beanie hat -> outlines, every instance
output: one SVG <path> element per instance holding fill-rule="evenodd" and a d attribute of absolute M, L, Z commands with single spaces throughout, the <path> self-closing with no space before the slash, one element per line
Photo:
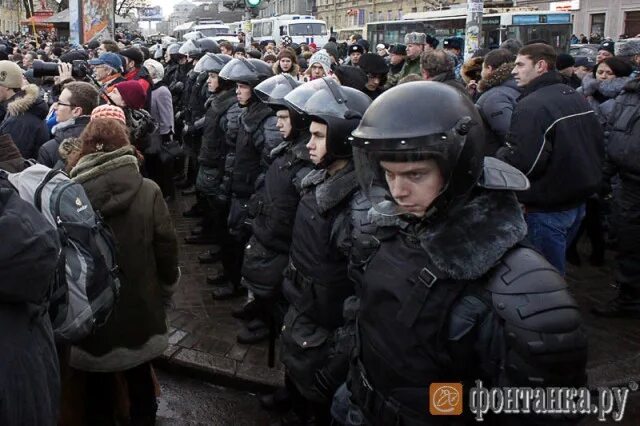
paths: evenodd
<path fill-rule="evenodd" d="M 556 67 L 558 71 L 571 67 L 575 65 L 575 61 L 574 57 L 566 53 L 561 53 L 557 55 L 556 62 Z"/>
<path fill-rule="evenodd" d="M 619 56 L 625 57 L 637 55 L 640 55 L 640 41 L 636 40 L 630 40 L 626 41 L 620 42 L 616 45 L 617 51 L 616 55 Z"/>
<path fill-rule="evenodd" d="M 338 47 L 336 43 L 334 42 L 327 42 L 323 47 L 323 49 L 327 51 L 327 53 L 335 59 L 336 63 L 337 63 L 339 58 Z"/>
<path fill-rule="evenodd" d="M 342 86 L 349 87 L 353 88 L 360 91 L 364 91 L 366 85 L 368 81 L 367 76 L 363 70 L 357 67 L 349 66 L 339 66 L 333 71 L 338 78 Z"/>
<path fill-rule="evenodd" d="M 23 74 L 21 69 L 16 63 L 6 60 L 2 60 L 4 61 L 0 61 L 0 86 L 2 86 L 11 89 L 20 89 L 22 86 L 22 76 Z"/>
<path fill-rule="evenodd" d="M 371 74 L 375 74 L 379 75 L 388 73 L 389 69 L 384 58 L 377 54 L 371 53 L 366 53 L 361 56 L 358 66 L 366 73 Z"/>
<path fill-rule="evenodd" d="M 312 55 L 308 62 L 310 67 L 316 63 L 320 64 L 323 68 L 327 75 L 331 69 L 331 59 L 329 55 L 326 50 L 322 49 Z"/>
<path fill-rule="evenodd" d="M 135 109 L 142 109 L 145 105 L 146 99 L 146 95 L 144 90 L 142 86 L 138 81 L 134 80 L 130 80 L 119 83 L 114 86 L 118 91 L 126 104 L 126 106 Z"/>
<path fill-rule="evenodd" d="M 279 60 L 283 58 L 289 58 L 295 65 L 297 62 L 297 57 L 294 51 L 290 48 L 283 48 L 279 53 L 277 59 Z"/>
<path fill-rule="evenodd" d="M 135 65 L 139 66 L 144 62 L 144 58 L 143 54 L 141 50 L 135 47 L 131 47 L 120 51 L 119 54 L 124 57 L 134 61 Z"/>
<path fill-rule="evenodd" d="M 126 120 L 124 112 L 120 107 L 114 105 L 106 104 L 97 107 L 92 111 L 91 116 L 91 120 L 103 118 L 114 119 L 118 120 L 125 124 L 126 124 Z"/>

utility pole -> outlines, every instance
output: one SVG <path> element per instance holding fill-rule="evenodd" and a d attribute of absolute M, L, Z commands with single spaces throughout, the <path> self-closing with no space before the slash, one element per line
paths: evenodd
<path fill-rule="evenodd" d="M 468 0 L 467 7 L 467 15 L 465 33 L 465 41 L 464 46 L 465 50 L 464 57 L 465 61 L 471 58 L 473 54 L 481 45 L 483 7 L 484 3 L 484 0 Z"/>

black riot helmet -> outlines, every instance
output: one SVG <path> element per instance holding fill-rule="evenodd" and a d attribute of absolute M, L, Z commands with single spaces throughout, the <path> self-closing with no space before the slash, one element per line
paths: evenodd
<path fill-rule="evenodd" d="M 255 87 L 259 83 L 273 75 L 272 68 L 265 62 L 257 59 L 235 58 L 225 65 L 219 74 L 220 78 Z"/>
<path fill-rule="evenodd" d="M 289 74 L 284 73 L 276 75 L 265 80 L 259 84 L 254 88 L 254 92 L 260 101 L 270 106 L 276 111 L 284 109 L 288 110 L 292 127 L 292 131 L 287 139 L 294 139 L 298 137 L 301 131 L 308 129 L 310 123 L 308 119 L 301 115 L 295 110 L 289 107 L 285 101 L 285 96 L 302 84 L 297 81 Z"/>
<path fill-rule="evenodd" d="M 384 93 L 375 100 L 365 114 L 358 128 L 353 131 L 351 139 L 354 149 L 354 159 L 359 182 L 377 210 L 386 215 L 402 214 L 388 190 L 384 172 L 380 166 L 380 161 L 412 162 L 435 159 L 444 181 L 442 190 L 427 210 L 425 217 L 436 219 L 444 212 L 462 204 L 478 182 L 483 169 L 484 135 L 481 118 L 475 106 L 463 93 L 443 83 L 431 82 L 411 82 L 396 87 Z M 387 191 L 380 191 L 380 186 L 385 187 Z"/>
<path fill-rule="evenodd" d="M 221 51 L 218 44 L 215 40 L 208 38 L 203 38 L 195 41 L 195 45 L 203 51 L 201 52 L 217 53 L 221 53 Z"/>
<path fill-rule="evenodd" d="M 326 146 L 328 152 L 320 166 L 325 167 L 336 159 L 343 158 L 350 158 L 352 154 L 352 149 L 348 139 L 352 131 L 357 127 L 370 104 L 371 100 L 366 94 L 352 88 L 341 86 L 333 79 L 329 77 L 325 77 L 311 81 L 300 86 L 284 97 L 287 105 L 303 116 L 308 116 L 311 120 L 327 124 Z"/>
<path fill-rule="evenodd" d="M 233 59 L 231 56 L 222 54 L 206 53 L 196 64 L 193 69 L 194 72 L 200 73 L 202 72 L 207 73 L 211 72 L 220 73 L 223 67 Z"/>

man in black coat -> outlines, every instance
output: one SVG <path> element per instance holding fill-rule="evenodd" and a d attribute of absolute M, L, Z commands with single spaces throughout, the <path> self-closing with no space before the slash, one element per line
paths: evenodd
<path fill-rule="evenodd" d="M 598 190 L 601 181 L 604 150 L 603 132 L 598 120 L 582 95 L 563 83 L 560 74 L 555 70 L 557 57 L 553 48 L 545 44 L 536 43 L 524 47 L 519 51 L 513 72 L 517 84 L 523 91 L 513 112 L 510 129 L 504 146 L 498 151 L 497 156 L 526 174 L 531 183 L 530 189 L 519 194 L 519 200 L 525 206 L 529 241 L 564 275 L 566 248 L 575 235 L 585 213 L 585 200 Z"/>

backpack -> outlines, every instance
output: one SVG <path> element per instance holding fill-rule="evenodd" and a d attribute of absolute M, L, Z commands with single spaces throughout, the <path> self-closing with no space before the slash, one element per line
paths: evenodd
<path fill-rule="evenodd" d="M 17 190 L 22 199 L 33 204 L 58 231 L 62 249 L 59 266 L 50 295 L 49 312 L 56 341 L 74 343 L 87 336 L 106 322 L 114 306 L 119 289 L 118 268 L 116 262 L 115 239 L 98 212 L 94 211 L 82 186 L 71 180 L 62 170 L 53 170 L 41 164 L 35 164 L 18 173 L 7 173 L 8 179 Z"/>

